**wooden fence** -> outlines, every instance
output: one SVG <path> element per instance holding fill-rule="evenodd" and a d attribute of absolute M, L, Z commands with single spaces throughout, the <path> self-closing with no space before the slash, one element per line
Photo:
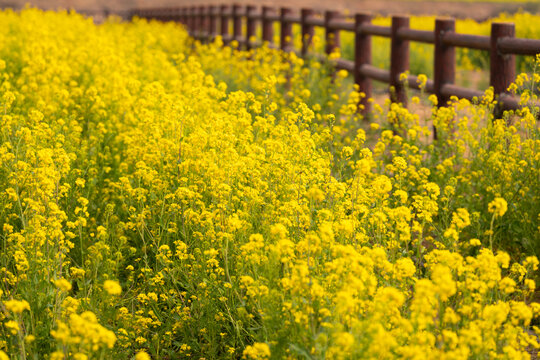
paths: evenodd
<path fill-rule="evenodd" d="M 406 81 L 400 80 L 400 74 L 409 70 L 409 42 L 414 41 L 434 45 L 434 76 L 425 84 L 425 91 L 437 95 L 439 105 L 445 105 L 451 96 L 470 99 L 483 96 L 483 92 L 455 85 L 456 63 L 456 47 L 489 51 L 490 57 L 490 84 L 499 100 L 499 112 L 503 109 L 515 109 L 519 107 L 519 100 L 507 92 L 508 86 L 515 80 L 516 72 L 515 55 L 534 55 L 540 53 L 540 39 L 523 39 L 515 37 L 515 27 L 513 23 L 491 23 L 491 36 L 480 36 L 455 33 L 455 19 L 436 19 L 434 31 L 413 30 L 409 26 L 409 16 L 393 16 L 390 28 L 372 24 L 372 14 L 357 14 L 347 17 L 337 11 L 326 11 L 321 14 L 309 8 L 296 12 L 289 8 L 274 9 L 266 6 L 259 9 L 255 6 L 223 5 L 219 6 L 197 6 L 178 8 L 140 9 L 132 11 L 132 16 L 163 21 L 176 21 L 185 25 L 191 35 L 198 39 L 209 39 L 221 34 L 225 44 L 233 40 L 249 49 L 266 42 L 285 51 L 293 51 L 305 56 L 312 40 L 315 27 L 323 27 L 325 31 L 325 52 L 329 54 L 340 46 L 340 31 L 353 32 L 355 36 L 354 61 L 336 59 L 336 68 L 347 70 L 353 74 L 355 82 L 366 95 L 362 100 L 365 112 L 369 111 L 369 99 L 372 94 L 372 79 L 390 84 L 392 101 L 407 104 L 406 87 L 419 89 L 417 76 L 409 74 Z M 389 71 L 371 65 L 371 36 L 390 37 L 391 43 Z M 292 24 L 300 24 L 303 40 L 301 49 L 294 49 L 292 41 Z M 272 44 L 275 21 L 280 23 L 280 44 Z M 258 24 L 262 25 L 262 41 L 255 39 Z M 232 34 L 229 33 L 229 20 L 232 20 Z"/>

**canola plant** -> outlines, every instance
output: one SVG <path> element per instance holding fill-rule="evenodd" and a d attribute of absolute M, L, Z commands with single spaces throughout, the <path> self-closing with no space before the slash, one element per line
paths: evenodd
<path fill-rule="evenodd" d="M 498 120 L 490 114 L 496 101 L 489 89 L 476 103 L 455 99 L 446 107 L 436 107 L 436 98 L 414 97 L 417 113 L 392 103 L 376 104 L 369 123 L 359 116 L 357 105 L 363 94 L 349 87 L 346 71 L 331 76 L 331 66 L 265 47 L 249 51 L 223 46 L 219 38 L 211 44 L 195 43 L 180 26 L 136 19 L 128 24 L 112 18 L 99 26 L 78 14 L 27 9 L 19 13 L 0 11 L 0 218 L 0 359 L 374 359 L 528 359 L 538 347 L 540 306 L 535 300 L 539 249 L 540 143 L 535 92 L 540 76 L 521 74 L 511 89 L 521 94 L 523 108 Z M 437 128 L 438 141 L 432 140 L 432 126 Z"/>

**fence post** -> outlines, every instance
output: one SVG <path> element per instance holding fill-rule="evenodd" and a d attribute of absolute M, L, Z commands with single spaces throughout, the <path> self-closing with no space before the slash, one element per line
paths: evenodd
<path fill-rule="evenodd" d="M 186 7 L 182 7 L 180 11 L 180 22 L 183 24 L 186 29 L 188 29 L 187 20 L 187 9 Z"/>
<path fill-rule="evenodd" d="M 494 114 L 495 118 L 501 118 L 504 108 L 503 104 L 501 102 L 500 95 L 507 92 L 508 86 L 515 80 L 516 74 L 515 55 L 511 54 L 501 54 L 498 50 L 498 40 L 505 37 L 515 37 L 515 25 L 512 23 L 492 23 L 491 27 L 490 70 L 490 84 L 493 88 L 494 94 L 497 98 L 497 103 L 494 110 Z"/>
<path fill-rule="evenodd" d="M 371 36 L 360 31 L 362 25 L 371 23 L 372 16 L 367 14 L 355 14 L 355 31 L 354 74 L 353 73 L 355 84 L 359 86 L 359 91 L 363 92 L 366 95 L 360 100 L 360 104 L 364 107 L 360 110 L 363 115 L 367 115 L 370 111 L 371 104 L 368 100 L 372 97 L 372 83 L 371 79 L 361 74 L 361 69 L 362 65 L 371 65 Z"/>
<path fill-rule="evenodd" d="M 306 55 L 311 45 L 314 34 L 314 25 L 307 24 L 307 20 L 311 19 L 314 14 L 314 10 L 310 9 L 301 9 L 301 18 L 302 40 L 302 47 L 301 52 L 302 56 Z"/>
<path fill-rule="evenodd" d="M 217 34 L 217 17 L 215 11 L 216 13 L 216 6 L 212 5 L 210 5 L 208 9 L 209 23 L 209 30 L 210 40 L 213 40 Z"/>
<path fill-rule="evenodd" d="M 206 25 L 207 25 L 205 21 L 206 20 L 205 11 L 205 6 L 198 6 L 197 12 L 197 16 L 199 31 L 199 36 L 202 41 L 206 36 L 206 32 L 207 30 Z"/>
<path fill-rule="evenodd" d="M 193 27 L 191 15 L 191 8 L 185 6 L 184 11 L 185 25 L 188 32 L 191 36 L 192 29 Z"/>
<path fill-rule="evenodd" d="M 253 47 L 252 42 L 251 44 L 252 39 L 256 36 L 256 20 L 250 17 L 251 16 L 255 14 L 256 8 L 255 6 L 250 5 L 246 7 L 246 19 L 247 24 L 246 25 L 246 49 L 250 51 Z"/>
<path fill-rule="evenodd" d="M 289 8 L 285 8 L 283 7 L 280 14 L 281 20 L 280 48 L 281 50 L 285 51 L 289 51 L 290 46 L 292 43 L 292 23 L 284 19 L 292 14 L 292 10 Z"/>
<path fill-rule="evenodd" d="M 236 40 L 238 43 L 238 48 L 241 48 L 240 44 L 242 35 L 242 21 L 241 12 L 242 8 L 239 4 L 234 4 L 232 8 L 233 18 L 233 40 Z"/>
<path fill-rule="evenodd" d="M 206 21 L 206 7 L 204 6 L 200 6 L 199 9 L 199 17 L 198 15 L 199 21 L 200 26 L 199 24 L 200 30 L 199 28 L 201 40 L 204 38 L 208 39 L 208 24 Z"/>
<path fill-rule="evenodd" d="M 202 27 L 200 15 L 200 11 L 199 6 L 193 6 L 192 9 L 192 13 L 194 24 L 195 36 L 198 38 L 200 38 L 200 34 Z"/>
<path fill-rule="evenodd" d="M 198 6 L 197 9 L 197 15 L 196 17 L 198 24 L 199 37 L 202 41 L 204 35 L 203 35 L 205 30 L 204 25 L 204 16 L 203 11 L 204 13 L 204 7 L 202 6 Z"/>
<path fill-rule="evenodd" d="M 325 40 L 326 42 L 325 51 L 327 55 L 330 55 L 335 49 L 340 47 L 340 35 L 339 30 L 334 29 L 330 29 L 329 25 L 331 21 L 339 18 L 341 14 L 337 11 L 325 11 L 324 19 L 325 25 Z"/>
<path fill-rule="evenodd" d="M 268 42 L 270 45 L 273 41 L 274 32 L 273 29 L 273 21 L 269 20 L 268 17 L 272 14 L 273 10 L 272 8 L 267 6 L 263 6 L 262 11 L 262 34 L 263 42 Z"/>
<path fill-rule="evenodd" d="M 435 26 L 434 49 L 434 93 L 437 97 L 439 107 L 446 106 L 449 99 L 449 97 L 442 94 L 442 87 L 446 84 L 453 84 L 455 81 L 456 60 L 455 55 L 455 47 L 444 44 L 443 37 L 445 33 L 455 31 L 455 19 L 436 19 Z M 437 130 L 435 126 L 433 126 L 433 131 L 434 139 L 437 140 Z"/>
<path fill-rule="evenodd" d="M 397 34 L 399 29 L 409 27 L 409 17 L 401 16 L 392 16 L 391 37 L 391 53 L 390 76 L 390 82 L 391 90 L 390 96 L 392 102 L 400 103 L 404 106 L 407 106 L 407 97 L 405 83 L 399 80 L 400 75 L 409 69 L 409 41 L 400 39 Z"/>
<path fill-rule="evenodd" d="M 220 15 L 221 19 L 220 24 L 220 31 L 223 41 L 224 45 L 228 44 L 228 39 L 227 39 L 229 31 L 229 20 L 227 14 L 228 6 L 226 5 L 221 5 L 220 8 Z"/>
<path fill-rule="evenodd" d="M 192 5 L 190 14 L 192 25 L 192 29 L 191 29 L 193 37 L 198 38 L 199 26 L 199 24 L 197 16 L 197 7 L 193 6 Z"/>
<path fill-rule="evenodd" d="M 189 10 L 187 7 L 183 7 L 181 12 L 182 16 L 182 22 L 187 32 L 189 33 L 190 29 L 189 25 Z"/>

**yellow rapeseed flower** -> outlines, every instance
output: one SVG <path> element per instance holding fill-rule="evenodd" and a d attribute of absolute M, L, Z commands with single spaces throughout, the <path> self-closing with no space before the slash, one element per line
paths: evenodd
<path fill-rule="evenodd" d="M 135 356 L 135 360 L 151 360 L 151 357 L 144 351 L 139 351 Z"/>
<path fill-rule="evenodd" d="M 28 302 L 25 300 L 7 300 L 3 302 L 6 308 L 6 309 L 16 314 L 22 313 L 25 310 L 30 310 L 30 306 Z"/>
<path fill-rule="evenodd" d="M 507 203 L 505 199 L 500 197 L 498 197 L 488 204 L 488 211 L 498 217 L 501 217 L 506 213 L 507 209 Z"/>
<path fill-rule="evenodd" d="M 122 289 L 120 285 L 117 281 L 110 280 L 106 280 L 103 285 L 103 288 L 111 295 L 119 295 L 122 293 Z"/>
<path fill-rule="evenodd" d="M 270 358 L 271 354 L 269 346 L 265 343 L 259 343 L 257 342 L 252 345 L 249 345 L 244 349 L 243 354 L 243 358 L 246 359 L 261 360 Z"/>
<path fill-rule="evenodd" d="M 54 283 L 57 288 L 64 292 L 69 292 L 72 288 L 72 286 L 70 282 L 64 278 L 60 278 L 62 279 L 55 280 Z"/>

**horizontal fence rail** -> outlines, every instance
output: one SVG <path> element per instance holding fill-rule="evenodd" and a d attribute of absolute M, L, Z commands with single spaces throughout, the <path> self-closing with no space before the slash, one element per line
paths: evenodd
<path fill-rule="evenodd" d="M 191 36 L 201 40 L 210 40 L 219 35 L 225 44 L 233 40 L 248 49 L 258 46 L 265 42 L 272 47 L 305 55 L 312 42 L 315 27 L 323 27 L 325 31 L 325 53 L 329 55 L 340 46 L 340 31 L 347 31 L 355 33 L 354 60 L 336 59 L 335 68 L 348 70 L 354 77 L 355 82 L 366 96 L 361 100 L 362 112 L 369 113 L 371 104 L 368 100 L 372 97 L 372 79 L 389 84 L 391 101 L 407 105 L 406 87 L 419 89 L 418 77 L 410 74 L 404 82 L 399 76 L 409 70 L 409 45 L 411 41 L 434 44 L 434 76 L 426 82 L 424 90 L 437 96 L 439 106 L 445 106 L 452 95 L 471 100 L 482 96 L 483 92 L 455 85 L 456 63 L 456 47 L 488 51 L 490 60 L 490 84 L 498 101 L 496 116 L 500 116 L 503 110 L 518 109 L 520 100 L 508 93 L 508 88 L 516 76 L 515 55 L 535 55 L 540 53 L 540 39 L 524 39 L 515 37 L 515 24 L 492 22 L 490 37 L 455 33 L 455 19 L 435 19 L 435 31 L 414 30 L 409 27 L 409 17 L 393 15 L 390 27 L 374 25 L 370 14 L 357 14 L 347 17 L 336 11 L 317 12 L 311 9 L 302 9 L 298 14 L 289 8 L 276 9 L 265 6 L 259 9 L 254 6 L 227 5 L 217 6 L 212 5 L 175 8 L 137 9 L 132 12 L 132 16 L 163 21 L 176 21 L 185 25 Z M 375 67 L 371 64 L 371 36 L 387 37 L 391 40 L 390 69 L 386 70 Z M 302 34 L 302 49 L 294 49 L 292 39 L 292 24 L 300 24 Z M 273 26 L 276 21 L 280 24 L 280 44 L 273 44 Z M 262 41 L 254 40 L 258 24 L 262 27 Z M 231 20 L 233 33 L 229 34 Z"/>

